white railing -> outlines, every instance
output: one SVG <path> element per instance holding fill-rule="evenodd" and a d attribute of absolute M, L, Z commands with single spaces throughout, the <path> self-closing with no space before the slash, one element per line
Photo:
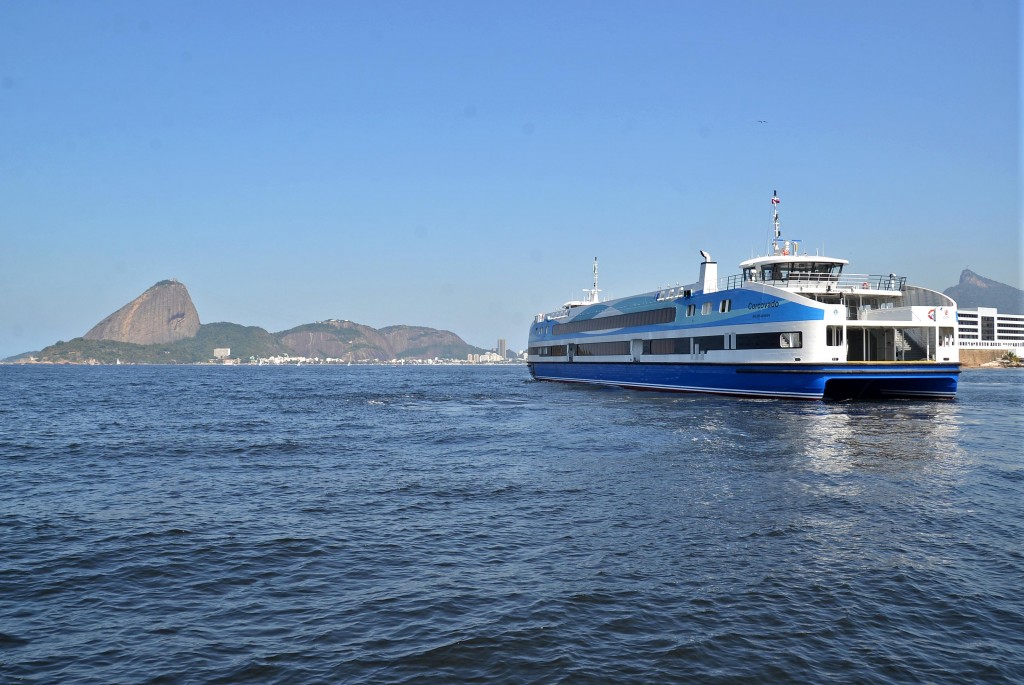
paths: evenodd
<path fill-rule="evenodd" d="M 566 318 L 569 314 L 568 310 L 563 309 L 545 314 L 537 314 L 535 317 L 535 322 L 539 323 L 546 320 L 552 320 Z"/>
<path fill-rule="evenodd" d="M 745 284 L 762 283 L 776 287 L 788 288 L 795 287 L 811 287 L 815 289 L 836 291 L 841 290 L 851 291 L 864 290 L 902 292 L 906 285 L 906 277 L 891 275 L 844 274 L 839 275 L 799 272 L 790 273 L 785 279 L 758 280 L 744 280 L 741 274 L 721 278 L 718 282 L 719 290 L 735 288 Z"/>

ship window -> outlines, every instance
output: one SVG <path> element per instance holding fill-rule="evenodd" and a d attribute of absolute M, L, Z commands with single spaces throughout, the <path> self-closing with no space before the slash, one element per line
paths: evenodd
<path fill-rule="evenodd" d="M 630 345 L 629 341 L 615 341 L 613 342 L 589 343 L 580 343 L 576 345 L 576 356 L 624 355 L 630 354 Z"/>
<path fill-rule="evenodd" d="M 691 317 L 695 315 L 696 308 L 694 304 L 689 304 L 687 307 L 686 311 L 686 315 L 687 317 Z"/>
<path fill-rule="evenodd" d="M 672 306 L 663 308 L 625 314 L 621 314 L 554 325 L 552 331 L 553 335 L 561 335 L 592 331 L 670 323 L 675 320 L 676 308 Z"/>
<path fill-rule="evenodd" d="M 722 350 L 726 349 L 725 344 L 725 336 L 721 335 L 713 336 L 698 336 L 693 338 L 695 348 L 700 352 L 704 352 L 712 350 Z"/>
<path fill-rule="evenodd" d="M 802 347 L 801 332 L 766 332 L 764 333 L 736 334 L 736 350 L 795 348 Z M 832 328 L 838 328 L 841 337 L 841 327 L 828 327 Z"/>
<path fill-rule="evenodd" d="M 843 328 L 840 326 L 828 326 L 826 329 L 826 346 L 841 346 L 843 343 Z"/>
<path fill-rule="evenodd" d="M 712 303 L 710 302 L 705 302 L 702 304 L 701 313 L 702 315 L 706 315 L 711 313 Z"/>
<path fill-rule="evenodd" d="M 762 333 L 736 334 L 736 350 L 765 349 L 778 349 L 779 345 L 779 338 L 777 333 Z"/>
<path fill-rule="evenodd" d="M 802 336 L 800 332 L 785 332 L 780 334 L 779 339 L 780 347 L 785 348 L 802 348 Z"/>
<path fill-rule="evenodd" d="M 721 313 L 728 313 L 731 309 L 731 300 L 727 299 L 720 302 L 719 311 Z"/>
<path fill-rule="evenodd" d="M 528 351 L 530 355 L 534 355 L 544 357 L 564 357 L 567 353 L 567 345 L 557 345 L 555 346 L 546 346 L 530 347 Z"/>
<path fill-rule="evenodd" d="M 669 338 L 644 341 L 643 350 L 643 355 L 690 354 L 690 338 Z"/>

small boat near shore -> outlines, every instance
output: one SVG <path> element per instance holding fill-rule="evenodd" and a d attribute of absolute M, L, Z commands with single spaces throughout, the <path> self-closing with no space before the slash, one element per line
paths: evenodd
<path fill-rule="evenodd" d="M 904 276 L 848 273 L 846 259 L 802 253 L 800 241 L 781 238 L 777 193 L 772 196 L 773 237 L 767 254 L 741 262 L 739 274 L 719 278 L 717 263 L 703 250 L 698 279 L 690 284 L 604 301 L 600 301 L 595 258 L 593 286 L 585 299 L 567 302 L 558 310 L 536 315 L 529 332 L 528 368 L 535 379 L 661 391 L 696 392 L 753 397 L 810 399 L 955 398 L 959 373 L 956 302 L 940 292 L 908 284 Z"/>

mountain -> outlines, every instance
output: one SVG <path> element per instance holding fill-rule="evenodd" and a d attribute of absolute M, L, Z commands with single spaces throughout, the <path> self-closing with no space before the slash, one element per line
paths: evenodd
<path fill-rule="evenodd" d="M 387 360 L 397 358 L 387 341 L 375 328 L 348 321 L 330 320 L 323 322 L 302 325 L 276 334 L 276 338 L 295 356 L 343 359 L 347 361 L 361 361 L 373 359 Z"/>
<path fill-rule="evenodd" d="M 452 332 L 422 327 L 392 326 L 380 331 L 354 322 L 329 321 L 302 325 L 287 331 L 272 334 L 261 328 L 221 322 L 201 325 L 194 337 L 169 343 L 145 345 L 118 341 L 77 338 L 66 342 L 60 341 L 38 352 L 18 356 L 4 361 L 27 361 L 30 356 L 42 362 L 59 363 L 91 363 L 112 364 L 116 362 L 156 364 L 165 363 L 200 363 L 210 361 L 216 348 L 230 348 L 231 357 L 243 360 L 281 356 L 304 357 L 347 361 L 440 359 L 465 359 L 468 354 L 477 354 L 486 351 L 468 344 Z"/>
<path fill-rule="evenodd" d="M 99 341 L 103 340 L 145 345 L 168 343 L 195 337 L 201 325 L 197 311 L 184 284 L 173 280 L 165 280 L 157 283 L 132 301 L 101 321 L 83 336 L 85 340 Z"/>
<path fill-rule="evenodd" d="M 248 360 L 249 356 L 262 357 L 289 354 L 288 350 L 271 334 L 261 328 L 228 323 L 202 324 L 194 337 L 174 342 L 144 345 L 119 341 L 78 338 L 66 342 L 60 341 L 30 355 L 40 361 L 55 363 L 91 363 L 112 364 L 116 362 L 153 364 L 196 363 L 209 361 L 213 356 L 214 348 L 229 347 L 233 356 Z M 8 361 L 25 361 L 29 355 L 21 355 Z"/>
<path fill-rule="evenodd" d="M 396 354 L 396 358 L 416 358 L 420 359 L 449 358 L 465 359 L 469 353 L 480 354 L 486 350 L 467 345 L 460 337 L 449 331 L 423 327 L 409 326 L 389 326 L 379 330 Z"/>
<path fill-rule="evenodd" d="M 468 354 L 477 354 L 486 351 L 468 344 L 451 331 L 422 327 L 400 325 L 377 329 L 350 321 L 333 319 L 327 321 L 304 325 L 275 334 L 278 340 L 296 356 L 342 359 L 346 361 L 354 361 L 402 359 L 465 359 Z"/>
<path fill-rule="evenodd" d="M 386 360 L 465 359 L 468 354 L 477 354 L 486 351 L 468 344 L 452 332 L 424 327 L 392 326 L 379 330 L 350 321 L 333 319 L 299 326 L 279 333 L 271 333 L 262 328 L 228 323 L 200 324 L 198 314 L 184 284 L 171 280 L 159 282 L 130 303 L 104 319 L 81 338 L 58 342 L 38 352 L 23 354 L 5 361 L 27 360 L 31 356 L 42 362 L 65 363 L 194 363 L 210 361 L 216 348 L 229 348 L 232 358 L 242 359 L 290 356 L 351 361 Z"/>
<path fill-rule="evenodd" d="M 966 268 L 961 274 L 959 283 L 955 286 L 946 289 L 943 293 L 955 300 L 959 308 L 970 309 L 978 307 L 988 307 L 997 309 L 1001 314 L 1024 314 L 1024 291 L 1018 289 L 981 276 Z"/>

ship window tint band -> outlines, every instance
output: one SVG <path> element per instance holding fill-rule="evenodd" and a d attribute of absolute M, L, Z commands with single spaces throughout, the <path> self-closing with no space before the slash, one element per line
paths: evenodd
<path fill-rule="evenodd" d="M 676 312 L 675 307 L 662 308 L 626 314 L 615 315 L 561 324 L 555 324 L 552 328 L 552 335 L 562 335 L 593 331 L 670 323 L 675 320 Z"/>
<path fill-rule="evenodd" d="M 532 355 L 544 357 L 564 357 L 567 353 L 567 345 L 557 345 L 555 346 L 547 346 L 529 347 L 529 354 Z"/>
<path fill-rule="evenodd" d="M 643 355 L 691 354 L 690 338 L 669 338 L 644 341 Z"/>
<path fill-rule="evenodd" d="M 736 345 L 735 349 L 740 350 L 798 348 L 802 347 L 802 336 L 800 332 L 765 332 L 767 333 L 736 334 Z M 838 334 L 841 342 L 841 327 Z"/>
<path fill-rule="evenodd" d="M 630 345 L 629 341 L 616 341 L 614 342 L 592 343 L 581 343 L 576 345 L 576 356 L 626 355 L 630 354 Z"/>
<path fill-rule="evenodd" d="M 713 336 L 698 336 L 693 338 L 695 351 L 703 352 L 715 350 L 722 350 L 726 349 L 725 344 L 725 336 L 721 335 Z"/>

